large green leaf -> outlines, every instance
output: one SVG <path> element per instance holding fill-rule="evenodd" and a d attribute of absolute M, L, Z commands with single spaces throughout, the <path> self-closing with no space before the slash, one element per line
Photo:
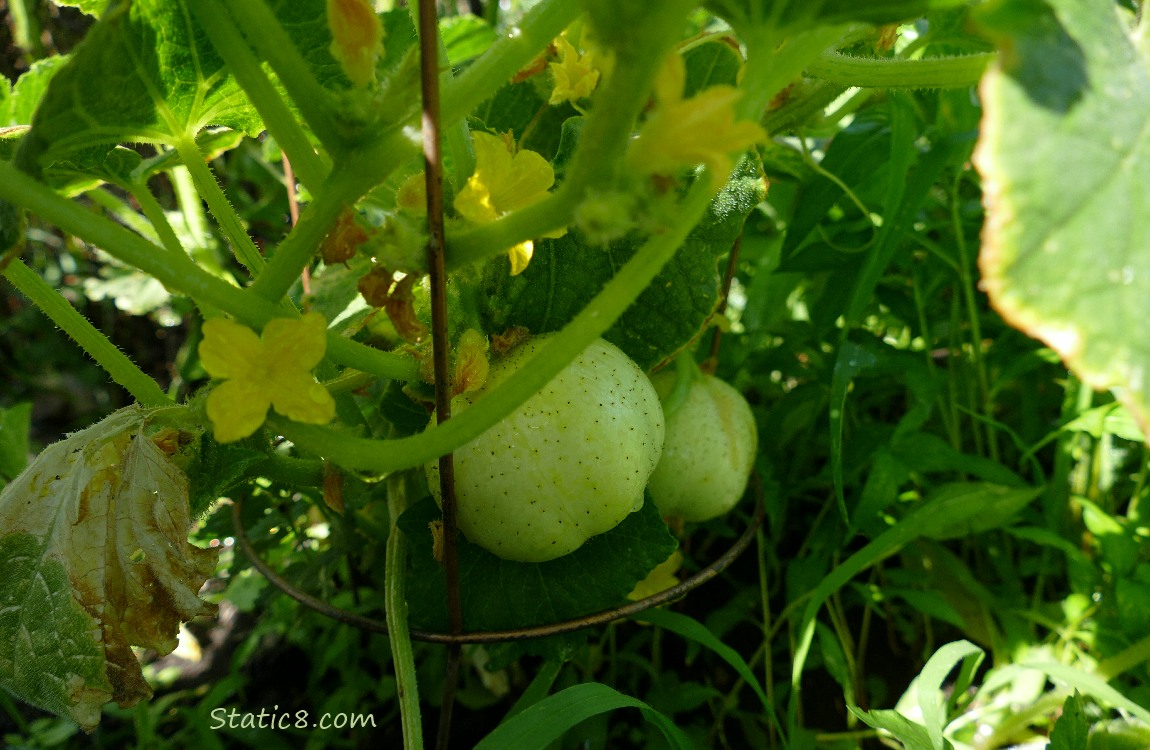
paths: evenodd
<path fill-rule="evenodd" d="M 194 24 L 184 0 L 136 0 L 111 4 L 70 59 L 53 77 L 21 147 L 19 158 L 25 168 L 37 172 L 58 161 L 84 161 L 94 149 L 98 152 L 110 145 L 133 141 L 169 143 L 194 135 L 208 125 L 221 125 L 255 135 L 261 128 L 259 119 L 202 31 Z"/>
<path fill-rule="evenodd" d="M 1150 375 L 1150 345 L 1140 331 L 1150 315 L 1150 225 L 1143 220 L 1150 197 L 1150 76 L 1146 49 L 1140 49 L 1116 6 L 1107 0 L 1019 0 L 997 3 L 983 19 L 998 37 L 1003 53 L 999 67 L 988 72 L 981 89 L 985 112 L 976 160 L 983 175 L 987 216 L 980 259 L 983 284 L 993 304 L 1010 323 L 1050 345 L 1084 381 L 1095 387 L 1112 389 L 1145 428 L 1150 422 L 1147 388 Z"/>
<path fill-rule="evenodd" d="M 217 552 L 194 547 L 186 540 L 190 525 L 187 479 L 171 458 L 179 443 L 176 432 L 146 433 L 148 412 L 132 406 L 49 447 L 0 494 L 0 568 L 6 572 L 0 583 L 0 685 L 21 699 L 71 719 L 90 732 L 98 723 L 102 705 L 113 700 L 126 707 L 152 695 L 131 646 L 145 646 L 165 655 L 175 647 L 179 623 L 212 610 L 197 594 L 214 569 Z"/>
<path fill-rule="evenodd" d="M 548 624 L 622 604 L 635 585 L 676 549 L 676 543 L 650 501 L 612 530 L 592 538 L 573 553 L 542 563 L 525 563 L 502 560 L 459 536 L 458 551 L 464 627 L 469 631 L 498 630 Z M 409 591 L 412 622 L 418 626 L 440 630 L 447 627 L 446 586 L 442 566 L 434 558 L 429 524 L 440 518 L 440 511 L 429 497 L 411 507 L 397 522 L 412 541 L 412 573 L 414 582 Z"/>

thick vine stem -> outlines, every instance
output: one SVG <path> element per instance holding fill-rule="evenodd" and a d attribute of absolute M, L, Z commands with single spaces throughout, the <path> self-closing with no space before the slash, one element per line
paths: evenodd
<path fill-rule="evenodd" d="M 456 633 L 441 633 L 416 629 L 410 630 L 410 639 L 443 644 L 463 644 L 494 643 L 532 639 L 573 632 L 610 623 L 677 600 L 715 577 L 729 566 L 753 541 L 764 520 L 765 512 L 761 483 L 757 475 L 753 475 L 751 487 L 756 505 L 751 520 L 741 535 L 722 556 L 675 586 L 643 599 L 593 614 L 549 624 L 502 631 L 483 631 Z M 236 539 L 252 565 L 276 588 L 305 606 L 337 621 L 372 632 L 387 632 L 387 622 L 337 608 L 296 588 L 277 573 L 257 554 L 242 524 L 243 499 L 237 497 L 231 508 Z"/>
<path fill-rule="evenodd" d="M 964 88 L 978 83 L 984 71 L 997 57 L 997 53 L 980 53 L 957 56 L 911 59 L 886 59 L 850 56 L 835 52 L 826 52 L 807 65 L 807 74 L 837 84 L 868 88 L 902 88 L 909 89 Z"/>
<path fill-rule="evenodd" d="M 18 170 L 9 162 L 0 160 L 0 198 L 37 214 L 61 229 L 107 252 L 119 260 L 152 276 L 169 288 L 184 292 L 202 307 L 206 305 L 226 311 L 244 324 L 261 329 L 272 318 L 291 314 L 282 308 L 233 286 L 204 271 L 186 255 L 177 256 L 104 217 L 96 215 L 74 202 L 60 196 L 46 186 Z M 329 332 L 328 337 L 328 358 L 338 364 L 347 365 L 383 378 L 408 381 L 418 377 L 418 365 L 413 359 L 372 348 Z"/>
<path fill-rule="evenodd" d="M 3 275 L 75 341 L 106 370 L 114 381 L 123 387 L 144 407 L 170 406 L 172 402 L 156 382 L 142 371 L 102 333 L 68 303 L 57 291 L 53 289 L 36 273 L 17 258 L 12 258 L 3 271 Z"/>

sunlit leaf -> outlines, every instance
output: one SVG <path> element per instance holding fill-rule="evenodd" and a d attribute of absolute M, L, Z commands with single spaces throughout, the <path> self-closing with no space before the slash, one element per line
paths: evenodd
<path fill-rule="evenodd" d="M 192 21 L 190 13 L 182 0 L 138 0 L 114 3 L 89 32 L 68 63 L 55 73 L 22 145 L 19 158 L 26 169 L 39 170 L 59 161 L 87 161 L 76 157 L 92 149 L 132 141 L 172 143 L 181 138 L 192 137 L 207 125 L 222 125 L 254 135 L 261 131 L 261 122 L 202 31 Z"/>
<path fill-rule="evenodd" d="M 984 18 L 1003 51 L 1000 65 L 988 72 L 981 89 L 985 112 L 976 160 L 983 175 L 987 217 L 980 260 L 984 286 L 994 305 L 1013 325 L 1051 345 L 1083 380 L 1096 388 L 1111 388 L 1144 427 L 1150 423 L 1150 351 L 1139 333 L 1150 313 L 1150 227 L 1140 220 L 1147 202 L 1146 182 L 1150 172 L 1150 67 L 1145 52 L 1137 47 L 1115 6 L 1106 0 L 1028 0 L 1024 3 L 1002 4 Z"/>

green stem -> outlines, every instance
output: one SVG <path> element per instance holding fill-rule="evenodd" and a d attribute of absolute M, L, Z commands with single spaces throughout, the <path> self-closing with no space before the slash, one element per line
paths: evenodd
<path fill-rule="evenodd" d="M 198 146 L 192 138 L 187 136 L 181 136 L 175 139 L 176 149 L 189 172 L 200 196 L 206 201 L 209 210 L 230 242 L 236 257 L 249 271 L 254 278 L 261 271 L 267 263 L 243 226 L 241 220 L 217 182 L 214 175 L 205 163 L 203 155 Z"/>
<path fill-rule="evenodd" d="M 419 696 L 414 654 L 408 623 L 408 605 L 406 597 L 408 541 L 406 535 L 398 528 L 397 521 L 408 506 L 406 475 L 396 474 L 389 478 L 387 483 L 390 523 L 385 562 L 385 606 L 392 660 L 395 672 L 403 738 L 405 750 L 422 750 L 423 746 Z"/>
<path fill-rule="evenodd" d="M 806 71 L 811 76 L 842 85 L 870 88 L 905 88 L 912 89 L 963 88 L 977 84 L 985 70 L 997 57 L 996 53 L 979 53 L 967 55 L 913 59 L 885 59 L 848 56 L 833 51 L 820 56 L 808 65 Z"/>
<path fill-rule="evenodd" d="M 232 17 L 257 53 L 258 58 L 268 62 L 306 122 L 331 154 L 342 149 L 343 140 L 335 120 L 331 94 L 316 79 L 307 62 L 264 0 L 224 0 Z"/>
<path fill-rule="evenodd" d="M 17 169 L 8 162 L 0 160 L 0 198 L 25 208 L 65 231 L 101 248 L 121 261 L 154 277 L 169 288 L 182 291 L 197 301 L 226 311 L 248 326 L 261 329 L 271 318 L 288 316 L 288 311 L 223 281 L 202 270 L 187 256 L 174 257 L 163 249 L 104 217 L 96 215 L 73 202 L 57 195 L 50 189 Z M 328 358 L 335 363 L 352 367 L 386 379 L 411 380 L 418 377 L 418 365 L 410 358 L 389 353 L 360 344 L 333 333 L 328 333 Z"/>
<path fill-rule="evenodd" d="M 525 14 L 516 28 L 508 30 L 480 57 L 476 60 L 457 78 L 444 88 L 441 109 L 441 122 L 445 127 L 464 118 L 510 80 L 517 72 L 525 67 L 575 19 L 581 9 L 580 3 L 573 0 L 543 0 Z"/>
<path fill-rule="evenodd" d="M 789 84 L 799 78 L 804 68 L 823 51 L 837 43 L 849 28 L 845 26 L 820 27 L 794 35 L 781 44 L 776 32 L 772 27 L 758 27 L 753 34 L 749 32 L 746 39 L 747 59 L 741 85 L 745 92 L 738 106 L 738 119 L 760 120 L 768 104 Z"/>
<path fill-rule="evenodd" d="M 285 239 L 280 243 L 268 264 L 250 287 L 251 292 L 267 300 L 276 301 L 283 298 L 315 256 L 323 240 L 345 207 L 355 201 L 361 194 L 360 178 L 355 175 L 356 170 L 343 167 L 341 161 L 324 182 L 320 190 L 302 212 L 299 221 Z"/>
<path fill-rule="evenodd" d="M 329 173 L 330 166 L 323 157 L 317 155 L 306 134 L 264 70 L 219 0 L 203 0 L 191 4 L 191 9 L 213 44 L 261 117 L 266 128 L 288 157 L 295 173 L 303 184 L 314 191 Z"/>
<path fill-rule="evenodd" d="M 185 223 L 191 243 L 188 250 L 194 262 L 219 277 L 234 281 L 234 276 L 222 264 L 220 255 L 216 252 L 211 239 L 211 232 L 204 211 L 203 205 L 189 171 L 182 165 L 178 165 L 169 170 L 169 174 L 179 207 Z"/>
<path fill-rule="evenodd" d="M 148 407 L 169 406 L 172 402 L 154 380 L 141 371 L 134 363 L 38 275 L 17 258 L 13 258 L 2 274 L 21 292 L 35 304 L 58 326 L 81 346 L 102 368 L 106 370 L 114 381 L 123 387 L 142 405 Z"/>
<path fill-rule="evenodd" d="M 492 222 L 475 226 L 456 232 L 448 232 L 446 242 L 448 271 L 454 270 L 499 254 L 522 241 L 539 237 L 559 227 L 567 225 L 572 219 L 576 205 L 565 182 L 560 188 L 543 200 L 508 214 Z"/>
<path fill-rule="evenodd" d="M 128 187 L 132 195 L 140 205 L 142 211 L 164 248 L 173 255 L 183 256 L 185 251 L 158 201 L 144 182 L 132 182 Z"/>
<path fill-rule="evenodd" d="M 971 334 L 971 354 L 977 380 L 979 412 L 990 422 L 993 418 L 994 407 L 983 349 L 983 338 L 981 326 L 980 311 L 977 303 L 975 286 L 976 282 L 972 270 L 973 264 L 969 256 L 960 209 L 959 183 L 961 176 L 957 175 L 951 187 L 950 205 L 952 226 L 958 257 L 958 266 L 962 289 L 964 303 Z M 990 458 L 997 461 L 999 457 L 997 433 L 991 426 L 984 426 Z"/>
<path fill-rule="evenodd" d="M 323 456 L 344 467 L 384 474 L 425 464 L 467 443 L 507 416 L 540 389 L 591 343 L 606 332 L 667 263 L 705 212 L 712 193 L 707 175 L 701 175 L 680 205 L 679 221 L 665 232 L 651 237 L 576 317 L 550 340 L 544 349 L 496 389 L 465 411 L 442 424 L 410 437 L 381 441 L 354 437 L 321 427 L 292 423 L 278 416 L 269 417 L 270 426 L 302 448 Z"/>
<path fill-rule="evenodd" d="M 268 455 L 267 460 L 255 464 L 246 472 L 246 476 L 251 479 L 262 477 L 290 487 L 317 487 L 322 485 L 324 472 L 322 461 L 311 459 L 301 459 L 281 455 L 273 451 Z"/>
<path fill-rule="evenodd" d="M 110 192 L 106 186 L 101 186 L 88 191 L 84 194 L 94 205 L 103 209 L 110 215 L 129 228 L 143 235 L 154 234 L 153 229 L 141 215 L 129 206 L 125 200 Z"/>

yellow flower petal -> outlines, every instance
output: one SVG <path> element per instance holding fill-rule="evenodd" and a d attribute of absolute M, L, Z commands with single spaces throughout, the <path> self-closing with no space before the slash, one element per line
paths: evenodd
<path fill-rule="evenodd" d="M 543 198 L 554 183 L 554 172 L 550 164 L 538 153 L 526 150 L 511 154 L 508 142 L 502 138 L 479 131 L 472 133 L 476 157 L 476 169 L 453 203 L 457 211 L 465 218 L 476 223 L 489 223 L 501 215 L 531 204 Z"/>
<path fill-rule="evenodd" d="M 214 378 L 243 378 L 251 375 L 262 352 L 262 345 L 257 335 L 250 329 L 228 318 L 214 318 L 205 322 L 202 329 L 204 337 L 197 348 L 201 362 L 208 374 Z"/>
<path fill-rule="evenodd" d="M 511 248 L 508 252 L 509 258 L 511 265 L 511 275 L 517 275 L 526 269 L 533 255 L 533 242 L 529 240 L 518 244 Z"/>
<path fill-rule="evenodd" d="M 215 439 L 221 443 L 232 442 L 248 436 L 258 430 L 265 420 L 271 401 L 267 392 L 266 385 L 253 380 L 230 380 L 215 387 L 208 396 L 206 406 L 208 416 L 213 425 Z"/>
<path fill-rule="evenodd" d="M 627 158 L 632 167 L 648 174 L 669 174 L 681 168 L 705 163 L 713 172 L 713 178 L 721 183 L 726 179 L 733 166 L 731 155 L 766 139 L 766 132 L 754 122 L 736 121 L 734 107 L 741 93 L 731 86 L 714 86 L 689 99 L 662 106 L 644 123 L 639 136 L 629 147 Z"/>
<path fill-rule="evenodd" d="M 326 424 L 335 417 L 335 403 L 329 392 L 321 385 L 315 382 L 310 373 L 294 370 L 277 373 L 274 378 L 268 385 L 272 403 L 277 412 L 295 421 L 311 424 Z"/>
<path fill-rule="evenodd" d="M 682 100 L 684 90 L 686 82 L 686 72 L 685 61 L 677 52 L 673 52 L 665 58 L 656 77 L 654 84 L 654 95 L 657 102 L 662 106 L 669 105 Z"/>
<path fill-rule="evenodd" d="M 492 187 L 492 202 L 497 211 L 502 214 L 510 212 L 534 203 L 543 198 L 554 183 L 555 178 L 552 166 L 544 157 L 534 151 L 523 150 L 514 155 L 509 173 Z"/>
<path fill-rule="evenodd" d="M 289 369 L 307 372 L 314 368 L 323 358 L 326 348 L 326 321 L 320 313 L 310 312 L 298 319 L 279 318 L 271 320 L 264 328 L 262 337 L 266 359 L 265 367 Z"/>
<path fill-rule="evenodd" d="M 475 223 L 485 223 L 496 220 L 499 216 L 492 203 L 490 193 L 477 171 L 468 181 L 464 187 L 457 195 L 454 202 L 454 206 L 457 212 L 466 219 Z"/>

